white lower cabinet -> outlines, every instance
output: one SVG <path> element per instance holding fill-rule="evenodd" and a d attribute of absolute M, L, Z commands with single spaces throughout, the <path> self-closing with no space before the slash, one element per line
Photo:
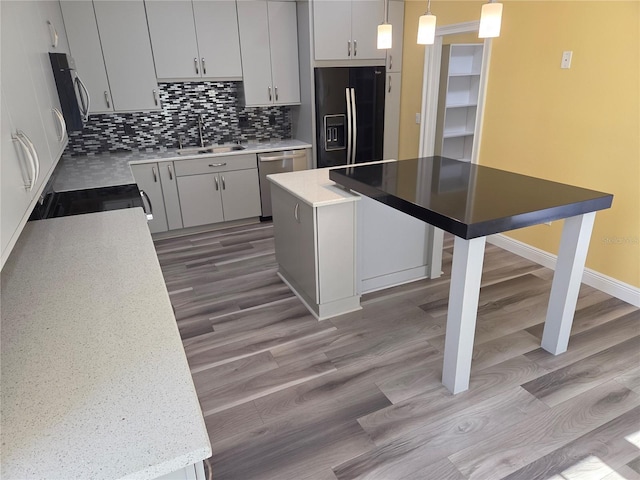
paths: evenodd
<path fill-rule="evenodd" d="M 359 309 L 359 296 L 356 291 L 355 268 L 356 201 L 312 207 L 276 184 L 271 184 L 271 188 L 276 256 L 279 266 L 279 274 L 307 305 L 310 310 L 320 319 Z"/>
<path fill-rule="evenodd" d="M 205 480 L 205 474 L 203 462 L 202 461 L 192 465 L 188 466 L 180 470 L 156 478 L 155 480 Z"/>
<path fill-rule="evenodd" d="M 153 219 L 148 222 L 149 228 L 152 233 L 158 233 L 183 227 L 173 162 L 161 162 L 163 163 L 141 164 L 131 165 L 132 172 L 143 197 L 147 211 L 153 215 Z"/>
<path fill-rule="evenodd" d="M 260 216 L 261 212 L 258 173 L 256 168 L 251 169 L 191 175 L 178 177 L 178 188 L 184 228 Z"/>

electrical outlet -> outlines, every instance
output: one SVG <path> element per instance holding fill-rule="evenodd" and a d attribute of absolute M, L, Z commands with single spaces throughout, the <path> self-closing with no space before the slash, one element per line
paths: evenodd
<path fill-rule="evenodd" d="M 572 55 L 572 51 L 564 51 L 562 57 L 561 64 L 561 68 L 564 69 L 569 69 L 571 65 Z"/>
<path fill-rule="evenodd" d="M 416 124 L 420 124 L 420 113 L 416 113 L 415 116 L 415 122 Z"/>

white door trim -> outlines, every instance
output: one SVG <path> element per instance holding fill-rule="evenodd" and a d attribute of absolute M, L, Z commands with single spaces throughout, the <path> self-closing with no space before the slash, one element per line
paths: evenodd
<path fill-rule="evenodd" d="M 419 157 L 431 156 L 434 154 L 439 83 L 440 77 L 440 68 L 443 36 L 448 35 L 478 31 L 479 27 L 479 21 L 473 21 L 437 27 L 434 44 L 425 48 L 421 112 L 420 120 L 421 124 L 419 150 Z M 492 39 L 485 39 L 484 44 L 482 68 L 480 77 L 479 94 L 474 135 L 474 144 L 471 161 L 473 164 L 478 162 L 483 124 L 484 110 L 492 44 Z"/>

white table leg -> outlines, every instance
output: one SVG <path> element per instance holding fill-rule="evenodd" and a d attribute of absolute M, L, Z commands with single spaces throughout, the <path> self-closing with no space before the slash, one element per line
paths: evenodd
<path fill-rule="evenodd" d="M 542 340 L 542 348 L 555 355 L 565 352 L 567 348 L 589 244 L 595 217 L 595 211 L 565 219 L 557 262 L 553 280 Z"/>
<path fill-rule="evenodd" d="M 442 383 L 454 394 L 468 390 L 479 296 L 486 237 L 482 237 L 466 240 L 456 236 L 454 242 L 453 261 L 447 319 Z"/>

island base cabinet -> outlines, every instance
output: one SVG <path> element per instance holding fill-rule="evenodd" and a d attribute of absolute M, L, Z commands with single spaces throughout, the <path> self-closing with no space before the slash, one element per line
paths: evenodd
<path fill-rule="evenodd" d="M 321 320 L 337 315 L 360 309 L 360 296 L 356 293 L 355 270 L 355 236 L 356 214 L 355 202 L 349 202 L 312 207 L 276 184 L 272 184 L 271 188 L 276 259 L 279 265 L 279 275 L 305 304 L 314 316 Z"/>

